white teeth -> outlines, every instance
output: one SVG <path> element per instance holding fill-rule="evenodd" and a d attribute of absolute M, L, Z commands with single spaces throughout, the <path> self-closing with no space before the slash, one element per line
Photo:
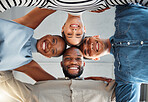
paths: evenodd
<path fill-rule="evenodd" d="M 93 43 L 91 43 L 91 49 L 93 49 Z"/>
<path fill-rule="evenodd" d="M 79 68 L 73 67 L 69 68 L 72 69 L 77 69 Z"/>
<path fill-rule="evenodd" d="M 96 48 L 98 51 L 99 45 L 99 43 L 96 44 Z"/>
<path fill-rule="evenodd" d="M 45 46 L 46 48 L 45 43 L 45 42 L 43 42 L 43 50 L 45 50 Z"/>
<path fill-rule="evenodd" d="M 71 27 L 78 27 L 78 25 L 71 25 Z"/>

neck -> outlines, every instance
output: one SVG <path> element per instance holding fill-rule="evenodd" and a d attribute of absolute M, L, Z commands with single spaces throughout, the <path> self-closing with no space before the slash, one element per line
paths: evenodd
<path fill-rule="evenodd" d="M 103 41 L 105 45 L 105 50 L 106 54 L 110 54 L 111 46 L 110 40 L 108 39 L 103 39 Z"/>

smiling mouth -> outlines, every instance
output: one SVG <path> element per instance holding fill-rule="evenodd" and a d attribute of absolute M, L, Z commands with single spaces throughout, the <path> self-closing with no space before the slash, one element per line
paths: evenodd
<path fill-rule="evenodd" d="M 77 24 L 71 24 L 70 27 L 77 28 L 80 26 Z"/>
<path fill-rule="evenodd" d="M 70 67 L 69 69 L 68 67 L 68 72 L 71 74 L 77 74 L 79 72 L 79 68 L 75 67 Z"/>
<path fill-rule="evenodd" d="M 43 42 L 42 47 L 43 50 L 47 49 L 46 48 L 46 44 L 47 43 Z"/>
<path fill-rule="evenodd" d="M 43 41 L 41 47 L 42 45 L 42 49 L 45 53 L 49 51 L 47 50 L 49 50 L 47 46 L 48 46 L 48 41 L 45 40 Z"/>

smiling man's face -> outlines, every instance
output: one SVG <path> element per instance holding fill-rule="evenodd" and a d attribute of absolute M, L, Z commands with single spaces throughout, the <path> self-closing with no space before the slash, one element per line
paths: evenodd
<path fill-rule="evenodd" d="M 105 44 L 102 39 L 101 39 L 98 37 L 92 36 L 94 37 L 91 37 L 85 38 L 83 44 L 80 46 L 82 47 L 80 47 L 84 57 L 86 58 L 90 58 L 89 59 L 101 57 L 103 52 L 105 52 L 106 49 Z"/>
<path fill-rule="evenodd" d="M 74 78 L 79 77 L 83 72 L 83 68 L 85 64 L 83 61 L 83 57 L 82 53 L 78 48 L 72 47 L 73 48 L 69 48 L 68 51 L 67 49 L 63 56 L 63 61 L 62 59 L 61 65 L 63 69 L 63 71 L 65 75 L 65 77 Z"/>

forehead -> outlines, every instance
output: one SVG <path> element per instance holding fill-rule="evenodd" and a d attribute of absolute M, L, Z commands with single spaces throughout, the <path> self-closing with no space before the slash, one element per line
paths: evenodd
<path fill-rule="evenodd" d="M 79 49 L 73 48 L 71 49 L 69 49 L 65 52 L 64 57 L 69 56 L 77 56 L 82 57 L 82 53 Z"/>

